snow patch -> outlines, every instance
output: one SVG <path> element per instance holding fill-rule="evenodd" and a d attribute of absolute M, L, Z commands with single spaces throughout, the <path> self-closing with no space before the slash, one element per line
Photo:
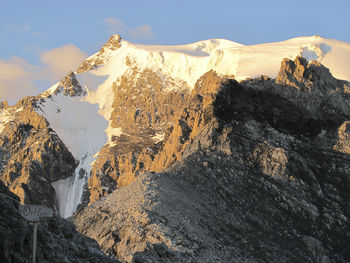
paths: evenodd
<path fill-rule="evenodd" d="M 157 143 L 164 140 L 165 133 L 157 133 L 156 135 L 151 138 L 156 142 L 154 143 Z"/>
<path fill-rule="evenodd" d="M 50 125 L 79 163 L 73 176 L 65 180 L 61 180 L 53 183 L 53 187 L 58 190 L 56 192 L 60 208 L 60 213 L 62 217 L 68 217 L 74 212 L 77 206 L 81 201 L 83 187 L 87 180 L 91 169 L 91 163 L 95 160 L 94 156 L 107 141 L 107 137 L 105 131 L 108 125 L 108 121 L 98 113 L 98 105 L 84 101 L 83 97 L 70 97 L 60 93 L 45 100 L 41 105 L 41 113 L 48 121 Z M 85 171 L 82 176 L 81 171 Z"/>
<path fill-rule="evenodd" d="M 93 75 L 93 71 L 89 72 L 88 70 L 87 72 L 76 74 L 76 77 L 82 87 L 83 87 L 89 92 L 95 92 L 100 85 L 104 83 L 108 76 L 101 76 L 94 74 Z"/>
<path fill-rule="evenodd" d="M 323 43 L 322 43 L 318 45 L 310 45 L 302 47 L 302 49 L 300 55 L 307 59 L 308 61 L 322 59 L 330 50 L 331 52 L 331 47 Z"/>
<path fill-rule="evenodd" d="M 121 127 L 115 128 L 111 127 L 111 125 L 109 125 L 107 129 L 105 131 L 108 137 L 108 142 L 107 142 L 111 147 L 117 145 L 115 144 L 117 143 L 113 142 L 113 138 L 114 136 L 118 137 L 122 135 L 123 133 L 122 129 Z"/>
<path fill-rule="evenodd" d="M 17 111 L 14 112 L 19 112 L 23 111 L 23 107 L 21 107 L 15 110 Z"/>
<path fill-rule="evenodd" d="M 47 100 L 40 106 L 44 117 L 49 121 L 50 125 L 56 132 L 61 139 L 74 156 L 77 159 L 87 154 L 98 151 L 102 145 L 106 142 L 107 137 L 104 131 L 107 127 L 108 123 L 98 112 L 98 105 L 83 101 L 81 97 L 70 97 L 60 93 Z"/>

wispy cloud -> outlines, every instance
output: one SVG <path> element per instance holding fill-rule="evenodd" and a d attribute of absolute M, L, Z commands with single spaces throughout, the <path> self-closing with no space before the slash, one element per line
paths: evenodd
<path fill-rule="evenodd" d="M 69 44 L 61 47 L 40 52 L 39 56 L 41 63 L 40 65 L 34 65 L 19 57 L 15 57 L 5 60 L 0 60 L 0 101 L 7 100 L 11 103 L 16 102 L 19 98 L 30 95 L 35 95 L 41 91 L 42 87 L 35 86 L 37 82 L 52 84 L 56 82 L 71 70 L 75 70 L 78 66 L 88 55 L 72 44 Z"/>
<path fill-rule="evenodd" d="M 127 28 L 122 21 L 116 18 L 111 17 L 104 19 L 104 24 L 108 31 L 108 32 L 113 34 L 114 33 L 126 34 L 127 30 Z"/>
<path fill-rule="evenodd" d="M 43 65 L 43 69 L 44 73 L 47 72 L 47 75 L 51 80 L 56 81 L 71 70 L 76 70 L 77 68 L 88 55 L 79 49 L 79 48 L 72 44 L 69 44 L 64 46 L 57 48 L 45 51 L 40 54 L 40 60 Z"/>
<path fill-rule="evenodd" d="M 122 37 L 133 39 L 151 39 L 153 38 L 153 34 L 151 26 L 147 24 L 141 25 L 135 27 L 131 27 L 124 24 L 120 19 L 112 17 L 111 17 L 104 19 L 104 24 L 107 29 L 109 33 L 113 34 L 114 33 L 118 33 L 122 35 Z"/>
<path fill-rule="evenodd" d="M 143 26 L 138 26 L 132 29 L 129 34 L 131 38 L 135 38 L 135 39 L 139 38 L 152 39 L 153 37 L 153 35 L 152 30 L 150 25 L 141 25 Z"/>
<path fill-rule="evenodd" d="M 37 31 L 33 30 L 29 25 L 22 25 L 12 24 L 14 25 L 9 25 L 5 27 L 5 29 L 6 31 L 18 34 L 29 34 L 35 36 L 41 37 L 44 36 L 44 33 Z"/>
<path fill-rule="evenodd" d="M 22 58 L 17 57 L 13 57 L 7 60 L 0 60 L 0 100 L 7 100 L 13 102 L 21 97 L 35 94 L 37 89 L 33 83 L 38 76 L 40 69 L 30 64 Z"/>

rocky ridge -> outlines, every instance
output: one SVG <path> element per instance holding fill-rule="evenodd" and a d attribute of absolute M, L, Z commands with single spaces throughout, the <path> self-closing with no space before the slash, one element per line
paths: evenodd
<path fill-rule="evenodd" d="M 73 219 L 79 231 L 97 240 L 105 253 L 126 262 L 350 262 L 350 251 L 347 245 L 350 239 L 350 194 L 348 138 L 349 108 L 348 82 L 334 79 L 322 65 L 297 57 L 294 61 L 284 60 L 276 80 L 265 77 L 238 82 L 234 80 L 221 77 L 212 71 L 202 76 L 176 116 L 171 132 L 165 139 L 162 146 L 151 162 L 149 172 L 141 171 L 135 174 L 132 182 L 77 213 Z"/>
<path fill-rule="evenodd" d="M 120 43 L 122 39 L 119 35 L 115 34 L 110 37 L 110 38 L 106 43 L 99 51 L 97 55 L 93 58 L 89 58 L 84 61 L 83 62 L 77 69 L 77 73 L 82 73 L 95 68 L 101 65 L 105 62 L 106 56 L 108 56 L 108 51 L 112 51 L 117 49 L 120 47 Z"/>
<path fill-rule="evenodd" d="M 36 97 L 28 97 L 21 100 L 14 106 L 6 106 L 2 108 L 2 113 L 6 113 L 13 118 L 4 124 L 0 136 L 0 167 L 1 179 L 10 190 L 20 197 L 22 203 L 35 204 L 39 204 L 54 208 L 57 212 L 57 202 L 55 192 L 51 184 L 52 182 L 72 176 L 77 163 L 72 155 L 43 116 L 36 112 L 40 103 L 40 98 Z"/>
<path fill-rule="evenodd" d="M 111 116 L 111 126 L 122 130 L 121 136 L 113 136 L 111 142 L 107 143 L 100 151 L 97 159 L 92 166 L 91 175 L 88 182 L 88 186 L 90 197 L 90 201 L 94 201 L 108 194 L 118 186 L 124 186 L 133 181 L 136 174 L 141 171 L 150 170 L 155 156 L 163 147 L 163 142 L 169 135 L 177 116 L 178 112 L 186 102 L 188 94 L 185 90 L 164 91 L 164 86 L 160 78 L 156 73 L 150 71 L 138 72 L 136 68 L 133 74 L 138 75 L 130 78 L 124 76 L 118 85 L 114 83 L 114 95 L 113 110 Z"/>
<path fill-rule="evenodd" d="M 57 86 L 53 92 L 53 94 L 57 95 L 57 94 L 62 92 L 64 95 L 72 97 L 85 95 L 86 93 L 86 91 L 82 88 L 75 75 L 74 72 L 71 71 L 59 82 Z"/>

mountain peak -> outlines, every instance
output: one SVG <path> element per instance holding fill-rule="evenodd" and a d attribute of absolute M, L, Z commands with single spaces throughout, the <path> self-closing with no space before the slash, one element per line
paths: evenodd
<path fill-rule="evenodd" d="M 84 95 L 86 93 L 85 92 L 81 86 L 75 75 L 73 71 L 71 71 L 64 77 L 63 77 L 57 86 L 58 87 L 54 90 L 54 94 L 62 93 L 65 95 L 73 97 L 78 96 Z"/>
<path fill-rule="evenodd" d="M 96 54 L 85 60 L 83 62 L 78 68 L 77 71 L 78 73 L 82 73 L 95 68 L 100 65 L 104 65 L 105 61 L 106 54 L 108 54 L 112 51 L 114 51 L 120 48 L 121 46 L 122 39 L 120 35 L 116 34 L 113 34 L 109 39 L 101 48 Z"/>
<path fill-rule="evenodd" d="M 105 49 L 115 50 L 119 48 L 122 40 L 121 36 L 117 34 L 113 34 L 102 48 L 101 47 L 100 53 L 102 53 L 106 50 Z"/>

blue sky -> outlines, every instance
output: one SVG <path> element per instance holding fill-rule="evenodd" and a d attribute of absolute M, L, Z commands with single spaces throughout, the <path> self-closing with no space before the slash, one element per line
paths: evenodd
<path fill-rule="evenodd" d="M 7 99 L 14 100 L 19 96 L 32 94 L 49 86 L 60 78 L 59 74 L 65 70 L 64 65 L 72 62 L 63 60 L 59 66 L 54 59 L 68 57 L 76 61 L 97 51 L 112 33 L 120 33 L 122 37 L 132 42 L 155 44 L 184 44 L 211 38 L 223 38 L 242 43 L 246 45 L 284 40 L 299 36 L 316 35 L 350 42 L 349 0 L 318 1 L 314 0 L 295 0 L 291 1 L 275 0 L 260 1 L 256 0 L 236 1 L 218 0 L 214 1 L 180 0 L 117 1 L 99 0 L 71 1 L 33 0 L 2 0 L 0 8 L 0 32 L 1 36 L 0 55 L 0 100 Z"/>

